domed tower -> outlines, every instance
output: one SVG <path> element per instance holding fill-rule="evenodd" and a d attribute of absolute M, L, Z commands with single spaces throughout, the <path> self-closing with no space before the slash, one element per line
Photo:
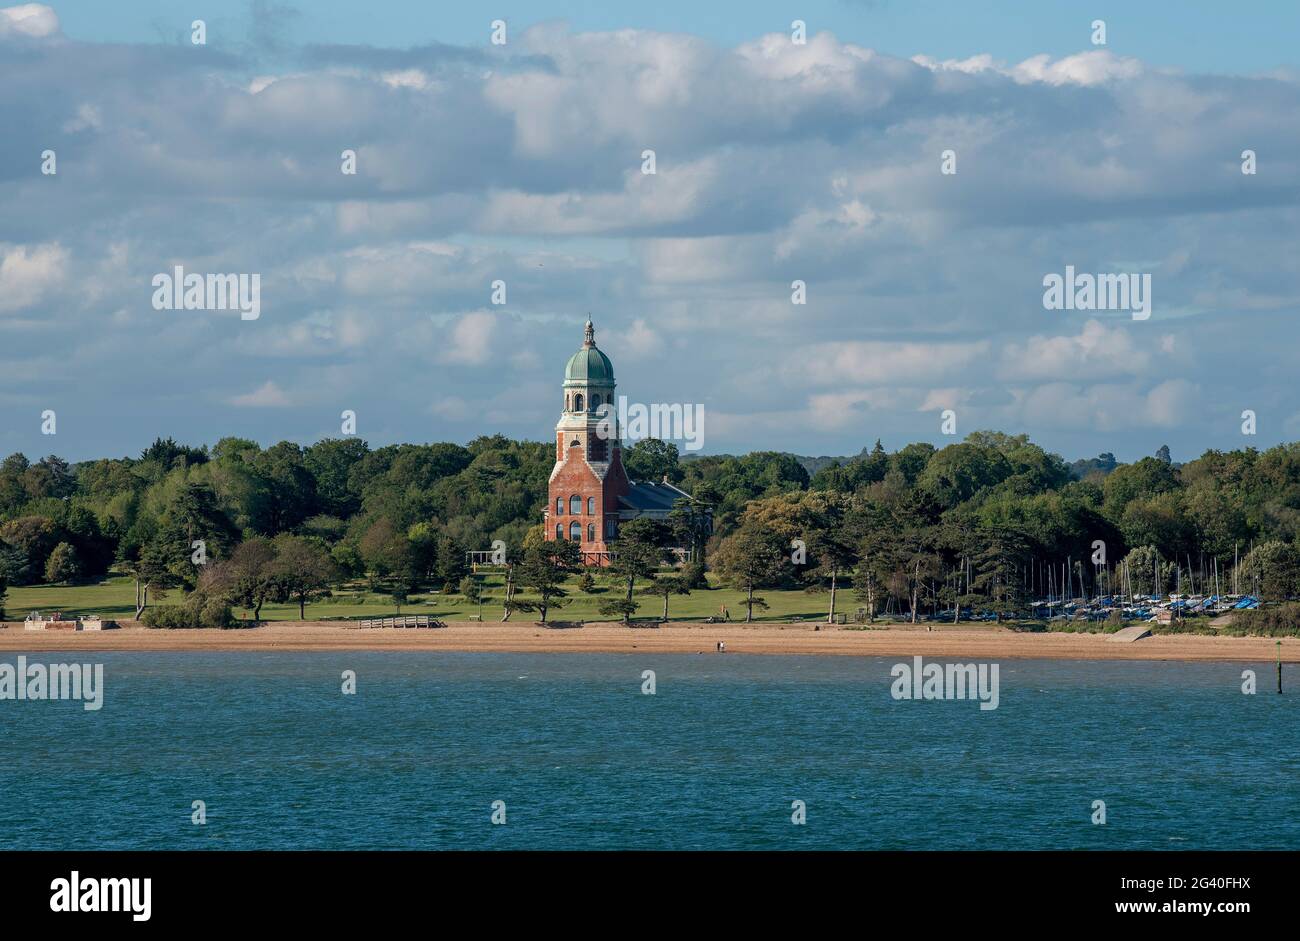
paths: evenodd
<path fill-rule="evenodd" d="M 632 490 L 622 463 L 613 367 L 608 357 L 596 347 L 593 322 L 587 320 L 583 345 L 569 360 L 565 369 L 563 410 L 556 428 L 556 462 L 550 477 L 546 529 L 547 539 L 565 538 L 580 543 L 588 562 L 599 564 L 607 560 L 608 542 L 616 537 L 621 499 Z"/>

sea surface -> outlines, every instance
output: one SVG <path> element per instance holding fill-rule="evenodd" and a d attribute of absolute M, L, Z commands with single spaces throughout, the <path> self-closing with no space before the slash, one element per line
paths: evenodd
<path fill-rule="evenodd" d="M 224 652 L 79 655 L 104 665 L 104 708 L 88 712 L 77 702 L 0 701 L 0 849 L 583 849 L 1175 849 L 1300 848 L 1300 672 L 1288 667 L 1295 688 L 1279 697 L 1273 664 L 1002 660 L 998 709 L 981 712 L 976 701 L 899 701 L 890 696 L 892 658 L 707 655 Z M 1242 670 L 1258 673 L 1259 693 L 1243 695 Z M 66 662 L 71 654 L 28 654 L 31 662 Z M 340 692 L 346 670 L 356 671 L 356 694 Z M 806 806 L 806 824 L 792 824 L 795 800 Z M 1094 825 L 1094 801 L 1105 801 L 1106 823 Z M 504 802 L 505 825 L 491 823 L 496 801 Z M 655 694 L 642 693 L 646 669 L 654 671 Z M 192 822 L 197 800 L 205 802 L 206 824 Z"/>

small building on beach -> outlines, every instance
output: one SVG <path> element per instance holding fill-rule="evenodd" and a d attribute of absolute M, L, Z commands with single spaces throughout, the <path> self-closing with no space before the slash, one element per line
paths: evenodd
<path fill-rule="evenodd" d="M 33 611 L 28 613 L 24 621 L 24 630 L 65 631 L 97 631 L 115 629 L 119 626 L 116 621 L 103 619 L 97 615 L 66 618 L 58 611 L 44 616 L 39 612 Z"/>

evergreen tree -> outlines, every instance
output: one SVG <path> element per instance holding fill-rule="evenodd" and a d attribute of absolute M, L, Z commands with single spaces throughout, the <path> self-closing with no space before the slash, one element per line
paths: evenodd
<path fill-rule="evenodd" d="M 985 594 L 986 602 L 1000 623 L 1004 615 L 1015 616 L 1024 613 L 1026 599 L 1022 575 L 1029 556 L 1027 542 L 1022 534 L 1008 528 L 992 528 L 982 531 L 981 548 L 973 559 L 976 574 L 973 585 Z"/>
<path fill-rule="evenodd" d="M 754 607 L 767 609 L 767 601 L 754 595 L 755 589 L 774 585 L 785 575 L 789 567 L 782 543 L 769 531 L 752 525 L 743 527 L 724 540 L 713 557 L 714 569 L 725 583 L 746 593 L 746 623 L 752 622 Z"/>
<path fill-rule="evenodd" d="M 685 580 L 680 575 L 661 575 L 651 581 L 650 585 L 645 589 L 646 593 L 662 597 L 663 603 L 662 621 L 667 622 L 669 618 L 669 597 L 674 594 L 681 595 L 690 595 L 690 589 Z"/>
<path fill-rule="evenodd" d="M 81 572 L 81 565 L 75 548 L 67 542 L 61 542 L 54 548 L 47 561 L 45 571 L 45 580 L 49 583 L 70 583 L 76 581 Z"/>
<path fill-rule="evenodd" d="M 620 527 L 618 536 L 611 545 L 613 556 L 608 571 L 625 582 L 624 598 L 607 600 L 600 605 L 601 614 L 619 615 L 626 624 L 637 609 L 633 596 L 636 580 L 653 577 L 660 567 L 673 558 L 668 546 L 672 538 L 671 528 L 663 522 L 644 517 L 631 520 Z"/>
<path fill-rule="evenodd" d="M 578 543 L 567 540 L 542 541 L 531 544 L 525 548 L 517 573 L 519 583 L 538 596 L 537 602 L 514 599 L 507 603 L 516 610 L 527 611 L 538 611 L 540 621 L 545 624 L 550 609 L 561 607 L 568 603 L 566 590 L 563 586 L 567 578 L 581 568 L 581 551 Z"/>
<path fill-rule="evenodd" d="M 470 571 L 466 549 L 454 538 L 448 535 L 443 535 L 438 540 L 437 553 L 436 578 L 445 591 L 453 590 Z"/>

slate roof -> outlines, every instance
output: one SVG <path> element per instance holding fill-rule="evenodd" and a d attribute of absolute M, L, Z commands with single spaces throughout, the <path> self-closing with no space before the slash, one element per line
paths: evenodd
<path fill-rule="evenodd" d="M 620 497 L 620 507 L 645 512 L 667 512 L 671 510 L 678 499 L 689 498 L 689 494 L 667 482 L 633 482 L 629 493 Z"/>

